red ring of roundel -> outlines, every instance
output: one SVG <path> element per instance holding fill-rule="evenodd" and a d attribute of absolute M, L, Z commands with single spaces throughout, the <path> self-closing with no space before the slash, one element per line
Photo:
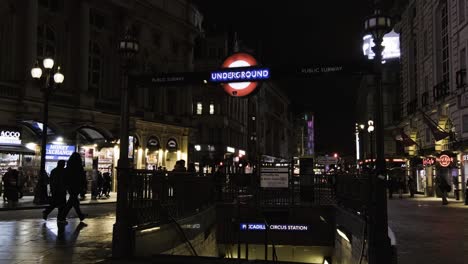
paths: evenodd
<path fill-rule="evenodd" d="M 256 88 L 258 86 L 258 82 L 250 82 L 250 83 L 246 88 L 242 89 L 235 89 L 229 85 L 229 83 L 222 84 L 223 87 L 225 91 L 226 92 L 230 95 L 239 97 L 246 96 L 253 92 Z M 258 64 L 254 57 L 246 53 L 235 53 L 227 58 L 223 63 L 221 67 L 224 68 L 228 68 L 229 65 L 236 61 L 241 60 L 245 61 L 251 65 L 249 66 L 255 66 Z M 238 93 L 235 95 L 233 95 L 232 91 L 236 91 Z"/>

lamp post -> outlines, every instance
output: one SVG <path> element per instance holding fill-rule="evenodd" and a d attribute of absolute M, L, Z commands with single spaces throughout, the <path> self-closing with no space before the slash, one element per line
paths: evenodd
<path fill-rule="evenodd" d="M 47 174 L 45 169 L 46 153 L 47 136 L 48 126 L 48 115 L 49 99 L 52 92 L 57 88 L 59 84 L 63 83 L 64 79 L 64 75 L 60 71 L 60 66 L 58 66 L 52 80 L 51 79 L 51 75 L 53 71 L 54 64 L 54 60 L 48 57 L 43 60 L 43 66 L 45 71 L 44 80 L 44 85 L 41 89 L 43 93 L 44 97 L 43 104 L 43 122 L 41 140 L 41 150 L 40 167 L 38 183 L 37 183 L 35 191 L 35 196 L 33 202 L 36 204 L 44 204 L 48 203 L 47 186 Z M 31 70 L 31 74 L 32 78 L 38 81 L 41 80 L 42 75 L 43 71 L 37 61 L 35 65 Z"/>
<path fill-rule="evenodd" d="M 371 180 L 372 200 L 370 205 L 369 224 L 369 264 L 384 264 L 389 263 L 390 253 L 390 242 L 388 236 L 388 229 L 387 206 L 385 181 L 386 179 L 386 167 L 384 153 L 384 134 L 382 86 L 381 80 L 382 68 L 382 52 L 384 47 L 382 45 L 384 35 L 391 31 L 391 18 L 381 13 L 379 0 L 375 0 L 375 9 L 374 14 L 365 19 L 365 31 L 372 35 L 375 45 L 372 49 L 375 54 L 374 62 L 375 68 L 375 79 L 376 91 L 375 95 L 376 107 L 375 117 L 376 137 L 376 166 L 375 175 L 371 175 Z"/>
<path fill-rule="evenodd" d="M 132 62 L 139 50 L 139 43 L 132 35 L 128 27 L 123 38 L 119 43 L 118 50 L 121 58 L 122 74 L 121 85 L 120 132 L 120 152 L 118 164 L 117 185 L 117 194 L 116 221 L 113 227 L 113 232 L 112 253 L 113 257 L 124 257 L 131 255 L 131 231 L 130 214 L 128 206 L 128 183 L 130 168 L 128 155 L 129 137 L 129 117 L 128 82 L 128 76 L 130 67 Z"/>
<path fill-rule="evenodd" d="M 374 122 L 371 120 L 368 121 L 368 126 L 367 130 L 369 134 L 370 138 L 370 161 L 371 171 L 373 170 L 374 164 L 374 141 L 373 136 L 374 128 Z"/>

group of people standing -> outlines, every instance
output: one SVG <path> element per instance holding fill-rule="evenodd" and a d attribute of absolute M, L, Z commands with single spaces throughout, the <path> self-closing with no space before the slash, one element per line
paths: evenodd
<path fill-rule="evenodd" d="M 56 167 L 51 172 L 49 180 L 50 183 L 51 195 L 50 205 L 42 212 L 44 220 L 47 220 L 48 215 L 56 208 L 58 208 L 57 224 L 67 224 L 66 217 L 73 206 L 81 222 L 88 216 L 81 211 L 79 196 L 86 187 L 87 183 L 86 175 L 83 166 L 81 157 L 79 153 L 74 152 L 70 157 L 66 163 L 66 168 L 64 160 L 59 160 Z M 68 200 L 66 200 L 67 192 L 69 196 Z"/>
<path fill-rule="evenodd" d="M 106 172 L 102 173 L 98 170 L 96 168 L 93 172 L 92 181 L 92 199 L 95 200 L 99 198 L 108 198 L 110 197 L 111 185 L 111 179 L 110 172 Z"/>

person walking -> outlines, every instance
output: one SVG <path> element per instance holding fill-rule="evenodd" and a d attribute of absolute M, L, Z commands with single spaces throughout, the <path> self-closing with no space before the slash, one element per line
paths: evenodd
<path fill-rule="evenodd" d="M 414 198 L 415 188 L 415 182 L 413 176 L 409 175 L 408 178 L 408 186 L 410 194 L 410 197 Z"/>
<path fill-rule="evenodd" d="M 69 198 L 63 210 L 61 215 L 61 219 L 65 219 L 68 213 L 73 206 L 81 222 L 87 217 L 87 214 L 82 213 L 80 206 L 79 196 L 83 189 L 86 182 L 86 175 L 83 166 L 81 157 L 79 153 L 74 152 L 70 157 L 67 163 L 66 172 L 66 178 L 65 185 L 66 183 L 66 188 L 69 194 Z"/>
<path fill-rule="evenodd" d="M 66 224 L 65 218 L 60 218 L 63 216 L 62 211 L 66 203 L 66 196 L 65 173 L 65 160 L 59 160 L 57 163 L 57 167 L 52 170 L 50 176 L 50 180 L 49 178 L 51 192 L 52 196 L 50 201 L 50 205 L 42 212 L 43 219 L 47 220 L 48 215 L 56 208 L 58 208 L 58 213 L 57 224 Z"/>
<path fill-rule="evenodd" d="M 442 176 L 437 176 L 435 180 L 436 186 L 439 190 L 442 198 L 442 203 L 443 205 L 447 205 L 448 204 L 447 197 L 447 192 L 451 191 L 450 190 L 450 186 L 447 182 L 446 179 Z"/>

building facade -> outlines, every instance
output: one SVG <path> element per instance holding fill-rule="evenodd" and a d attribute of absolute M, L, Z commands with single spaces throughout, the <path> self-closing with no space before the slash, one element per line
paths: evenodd
<path fill-rule="evenodd" d="M 315 115 L 311 112 L 307 112 L 296 115 L 294 127 L 295 145 L 294 157 L 300 157 L 307 156 L 314 157 L 315 153 Z"/>
<path fill-rule="evenodd" d="M 430 1 L 415 0 L 405 1 L 401 8 L 401 19 L 396 26 L 401 33 L 402 63 L 401 71 L 402 77 L 402 88 L 403 118 L 401 124 L 406 134 L 418 144 L 406 147 L 405 151 L 411 158 L 407 165 L 411 169 L 407 172 L 417 179 L 417 190 L 430 196 L 437 195 L 437 189 L 435 185 L 437 176 L 443 178 L 452 186 L 451 195 L 458 196 L 465 187 L 468 171 L 468 164 L 465 163 L 468 147 L 466 143 L 468 136 L 468 93 L 466 89 L 466 51 L 468 43 L 468 29 L 467 4 L 465 0 L 454 0 Z"/>
<path fill-rule="evenodd" d="M 44 57 L 52 57 L 65 76 L 65 82 L 55 89 L 50 99 L 47 156 L 47 171 L 54 167 L 58 159 L 65 159 L 74 151 L 81 152 L 88 172 L 94 167 L 104 172 L 108 171 L 114 176 L 119 150 L 118 142 L 121 75 L 119 56 L 117 46 L 126 28 L 131 28 L 141 47 L 131 74 L 193 70 L 193 52 L 194 40 L 200 34 L 202 15 L 186 0 L 118 1 L 50 0 L 22 1 L 1 1 L 0 6 L 1 17 L 0 36 L 0 130 L 7 134 L 20 135 L 13 141 L 7 138 L 0 143 L 0 173 L 8 167 L 23 167 L 31 189 L 37 177 L 40 159 L 40 139 L 42 132 L 43 100 L 42 84 L 33 82 L 30 72 L 36 61 L 41 62 Z M 151 87 L 141 83 L 138 87 L 131 85 L 129 89 L 131 118 L 129 135 L 131 135 L 129 154 L 136 168 L 150 168 L 162 166 L 170 170 L 178 159 L 187 159 L 189 130 L 192 111 L 191 87 Z"/>

